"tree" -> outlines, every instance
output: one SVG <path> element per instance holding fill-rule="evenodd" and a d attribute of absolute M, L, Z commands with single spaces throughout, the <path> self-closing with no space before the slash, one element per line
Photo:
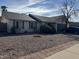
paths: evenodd
<path fill-rule="evenodd" d="M 6 6 L 1 6 L 1 8 L 4 12 L 6 10 L 7 11 L 6 7 L 7 8 Z"/>
<path fill-rule="evenodd" d="M 66 26 L 67 29 L 69 26 L 69 19 L 71 19 L 71 16 L 76 14 L 76 10 L 75 5 L 76 7 L 75 3 L 76 5 L 77 0 L 63 0 L 61 10 L 60 8 L 61 11 L 65 17 L 66 21 L 65 20 Z"/>

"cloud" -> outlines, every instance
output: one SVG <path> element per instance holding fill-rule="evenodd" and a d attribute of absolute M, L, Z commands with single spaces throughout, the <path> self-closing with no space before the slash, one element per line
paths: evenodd
<path fill-rule="evenodd" d="M 60 0 L 55 1 L 57 0 L 24 0 L 18 1 L 20 0 L 14 0 L 10 3 L 11 0 L 7 0 L 8 7 L 8 11 L 14 12 L 21 13 L 29 14 L 30 13 L 38 15 L 51 16 L 55 14 L 56 15 L 58 10 L 58 6 L 59 6 L 56 2 Z"/>
<path fill-rule="evenodd" d="M 42 1 L 45 1 L 45 0 L 22 0 L 22 1 L 19 1 L 19 0 L 13 0 L 13 1 L 10 0 L 6 0 L 4 1 L 4 0 L 2 0 L 2 3 L 3 3 L 2 5 L 4 4 L 5 5 L 8 6 L 8 11 L 11 11 L 12 12 L 26 13 L 27 11 L 29 12 L 27 9 L 29 9 L 30 11 L 32 11 L 32 9 L 34 9 L 37 10 L 38 8 L 28 8 L 28 6 L 31 6 L 31 5 L 38 4 L 38 3 L 41 3 Z M 41 11 L 38 11 L 37 13 Z M 10 3 L 10 2 L 12 2 Z M 4 2 L 4 3 L 3 2 Z M 7 2 L 7 3 L 6 3 Z M 30 9 L 31 9 L 31 10 Z"/>
<path fill-rule="evenodd" d="M 42 1 L 40 0 L 29 0 L 29 3 L 32 3 Z"/>
<path fill-rule="evenodd" d="M 52 11 L 53 10 L 49 10 L 44 8 L 39 7 L 33 8 L 26 7 L 28 8 L 20 9 L 22 10 L 13 9 L 9 9 L 9 11 L 14 11 L 22 13 L 27 13 L 40 14 L 47 13 Z"/>
<path fill-rule="evenodd" d="M 49 10 L 44 8 L 37 7 L 39 8 L 31 8 L 27 9 L 30 10 L 25 12 L 27 13 L 28 12 L 34 14 L 42 15 L 42 14 L 51 12 L 53 10 Z"/>
<path fill-rule="evenodd" d="M 29 7 L 27 6 L 32 6 L 36 4 L 38 4 L 46 0 L 29 0 L 28 3 L 28 4 L 23 5 L 18 8 L 21 9 Z"/>
<path fill-rule="evenodd" d="M 58 13 L 54 13 L 58 11 L 58 5 L 56 3 L 55 6 L 53 2 L 52 4 L 52 0 L 47 1 L 49 0 L 29 0 L 28 4 L 24 4 L 20 6 L 17 6 L 19 7 L 15 9 L 13 8 L 10 9 L 9 7 L 9 11 L 13 11 L 21 13 L 25 13 L 28 14 L 26 13 L 30 14 L 28 13 L 39 15 L 43 15 L 48 16 L 46 15 L 50 16 L 48 15 L 52 16 L 50 15 L 55 14 L 56 15 Z M 52 7 L 52 5 L 53 5 L 53 6 Z M 30 8 L 30 6 L 31 6 L 31 7 Z"/>
<path fill-rule="evenodd" d="M 31 13 L 31 14 L 35 14 L 35 15 L 44 15 L 44 16 L 51 16 L 55 14 L 56 16 L 58 9 L 57 5 L 52 4 L 52 0 L 50 0 L 48 1 L 48 0 L 28 0 L 28 3 L 27 4 L 21 4 L 21 5 L 18 4 L 18 5 L 15 4 L 15 5 L 11 5 L 9 6 L 8 11 L 11 11 L 11 12 L 17 12 L 17 13 L 25 13 L 25 14 L 28 14 Z M 30 7 L 30 6 L 32 6 Z M 36 6 L 34 7 L 34 6 Z M 19 6 L 18 6 L 19 5 Z M 53 6 L 52 6 L 53 5 Z"/>

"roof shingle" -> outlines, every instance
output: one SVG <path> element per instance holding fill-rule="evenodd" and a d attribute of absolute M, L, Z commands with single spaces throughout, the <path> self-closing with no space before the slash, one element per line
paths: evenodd
<path fill-rule="evenodd" d="M 10 12 L 5 12 L 4 14 L 3 12 L 3 17 L 7 18 L 5 19 L 14 20 L 23 20 L 32 21 L 36 21 L 27 15 L 25 14 L 16 13 Z"/>
<path fill-rule="evenodd" d="M 61 23 L 65 23 L 65 19 L 63 15 L 52 17 L 47 17 L 35 15 L 30 14 L 35 17 L 41 21 L 46 22 L 50 22 Z"/>

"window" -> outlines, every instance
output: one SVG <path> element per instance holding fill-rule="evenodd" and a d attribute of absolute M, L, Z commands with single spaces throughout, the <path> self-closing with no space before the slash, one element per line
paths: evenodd
<path fill-rule="evenodd" d="M 29 28 L 32 29 L 36 29 L 37 27 L 37 22 L 29 22 Z"/>
<path fill-rule="evenodd" d="M 37 22 L 34 22 L 33 27 L 34 25 L 34 31 L 37 32 Z"/>
<path fill-rule="evenodd" d="M 19 28 L 19 24 L 17 20 L 16 23 L 16 28 Z"/>
<path fill-rule="evenodd" d="M 35 27 L 33 28 L 37 28 L 37 22 L 34 22 L 33 26 Z"/>
<path fill-rule="evenodd" d="M 24 21 L 22 21 L 22 27 L 24 30 Z"/>
<path fill-rule="evenodd" d="M 32 29 L 33 27 L 33 22 L 29 22 L 29 28 Z"/>
<path fill-rule="evenodd" d="M 13 27 L 15 27 L 15 20 L 13 20 Z"/>

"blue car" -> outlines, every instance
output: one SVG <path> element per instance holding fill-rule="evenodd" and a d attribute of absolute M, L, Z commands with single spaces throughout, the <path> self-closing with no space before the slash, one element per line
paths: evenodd
<path fill-rule="evenodd" d="M 70 27 L 65 31 L 68 33 L 75 34 L 79 34 L 79 27 Z"/>

